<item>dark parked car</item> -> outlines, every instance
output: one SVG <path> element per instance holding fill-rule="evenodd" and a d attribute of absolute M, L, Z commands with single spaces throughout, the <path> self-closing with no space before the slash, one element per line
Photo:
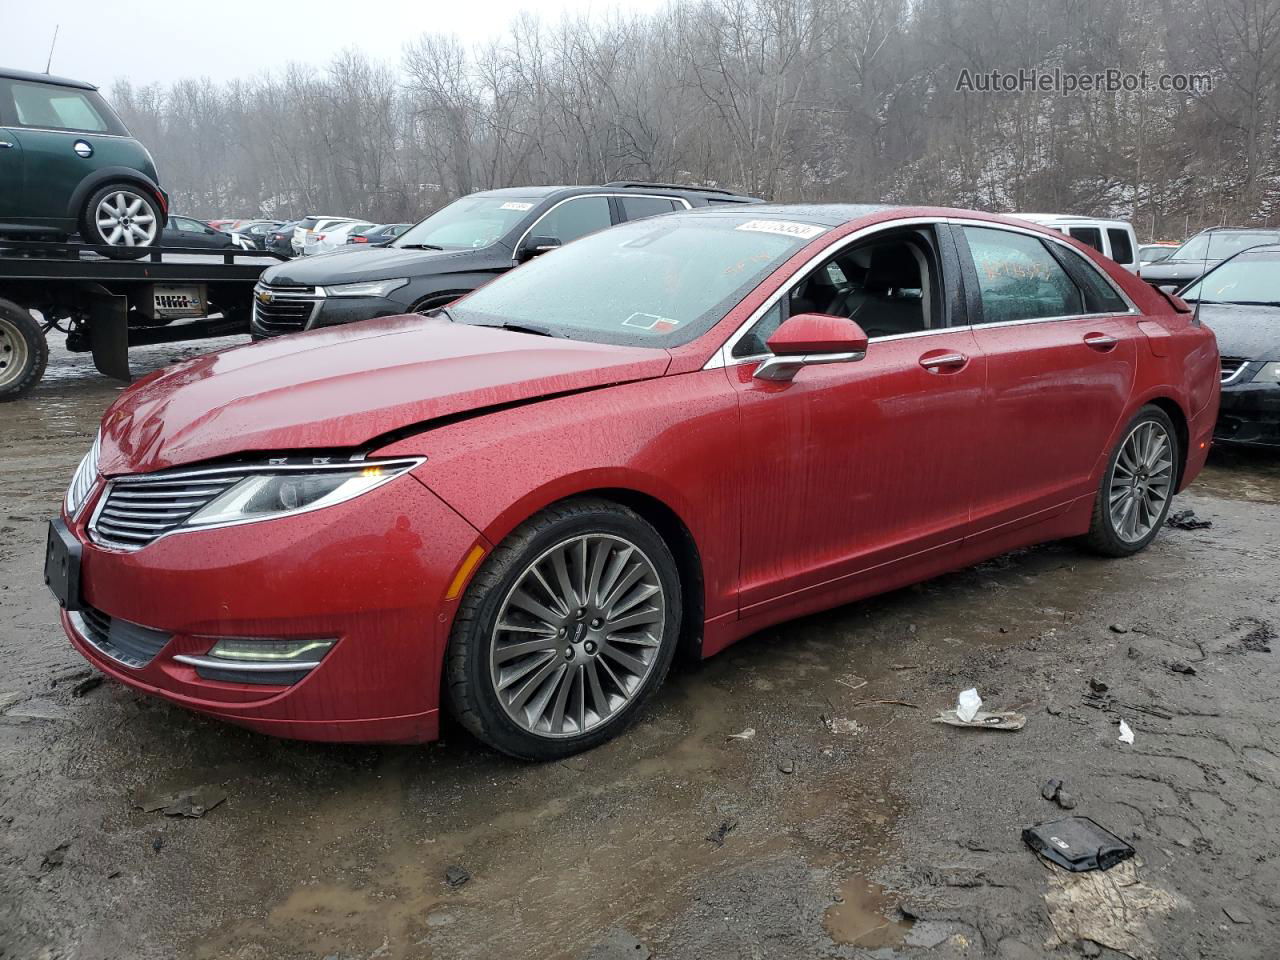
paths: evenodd
<path fill-rule="evenodd" d="M 1280 229 L 1210 228 L 1199 233 L 1189 239 L 1164 260 L 1140 267 L 1140 277 L 1153 285 L 1180 287 L 1203 275 L 1211 268 L 1242 250 L 1259 245 L 1280 243 Z"/>
<path fill-rule="evenodd" d="M 347 237 L 346 244 L 365 245 L 371 247 L 379 247 L 386 246 L 409 229 L 413 225 L 406 223 L 399 224 L 384 224 Z"/>
<path fill-rule="evenodd" d="M 751 204 L 761 201 L 715 189 L 615 181 L 601 186 L 550 186 L 509 188 L 476 193 L 459 199 L 421 221 L 385 247 L 377 250 L 340 250 L 315 259 L 300 259 L 265 270 L 256 293 L 251 330 L 255 339 L 384 316 L 431 311 L 450 302 L 533 257 L 614 224 L 699 207 Z"/>
<path fill-rule="evenodd" d="M 1184 300 L 1199 304 L 1201 321 L 1216 333 L 1221 357 L 1221 409 L 1214 441 L 1280 447 L 1280 244 L 1252 248 L 1231 257 L 1180 293 Z"/>
<path fill-rule="evenodd" d="M 167 198 L 159 186 L 155 164 L 145 147 L 134 139 L 92 84 L 0 67 L 0 234 L 29 238 L 52 235 L 61 239 L 78 232 L 86 242 L 123 247 L 151 246 L 158 241 L 167 213 Z"/>
<path fill-rule="evenodd" d="M 288 257 L 292 257 L 296 254 L 292 246 L 292 242 L 294 231 L 300 224 L 300 220 L 283 222 L 275 229 L 268 233 L 264 239 L 264 249 Z"/>
<path fill-rule="evenodd" d="M 206 248 L 213 249 L 242 248 L 242 244 L 237 243 L 230 234 L 215 229 L 206 223 L 192 218 L 179 216 L 170 216 L 162 233 L 162 245 L 168 247 Z"/>
<path fill-rule="evenodd" d="M 244 239 L 252 249 L 263 250 L 267 249 L 266 243 L 269 236 L 280 229 L 282 222 L 273 220 L 256 220 L 243 222 L 233 230 L 228 231 Z"/>

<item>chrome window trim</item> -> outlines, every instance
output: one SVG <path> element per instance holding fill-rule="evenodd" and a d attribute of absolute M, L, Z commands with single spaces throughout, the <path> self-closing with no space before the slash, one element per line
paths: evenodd
<path fill-rule="evenodd" d="M 597 193 L 581 194 L 565 198 L 555 203 L 535 219 L 531 225 L 527 228 L 514 245 L 512 255 L 512 263 L 518 265 L 517 255 L 524 241 L 530 236 L 537 225 L 559 207 L 575 200 L 594 198 L 623 198 L 630 197 L 637 198 L 662 199 L 682 203 L 686 211 L 692 210 L 692 204 L 685 198 L 673 195 L 655 194 L 625 193 L 610 192 L 612 193 Z M 609 224 L 615 226 L 638 221 L 625 220 L 618 224 Z"/>
<path fill-rule="evenodd" d="M 858 230 L 826 247 L 797 269 L 791 280 L 783 285 L 768 298 L 733 332 L 704 365 L 702 369 L 714 369 L 756 362 L 773 355 L 768 353 L 733 358 L 732 349 L 760 319 L 817 266 L 850 245 L 878 233 L 902 227 L 944 224 L 955 226 L 976 226 L 1022 234 L 1057 243 L 1079 257 L 1080 253 L 1063 238 L 1048 236 L 1038 230 L 1008 224 L 965 218 L 922 217 L 882 222 Z M 1126 293 L 1115 284 L 1112 279 L 1086 260 L 1085 265 L 1100 275 L 1128 307 L 1128 311 L 1076 314 L 977 324 L 968 324 L 869 338 L 869 343 L 887 342 L 968 330 L 997 328 L 1067 320 L 1097 319 L 1136 315 L 1140 312 Z"/>
<path fill-rule="evenodd" d="M 29 126 L 15 123 L 7 125 L 8 129 L 19 131 L 43 132 L 70 135 L 78 138 L 89 137 L 99 137 L 117 139 L 128 139 L 132 140 L 137 139 L 130 134 L 113 134 L 76 128 L 49 128 Z"/>
<path fill-rule="evenodd" d="M 345 503 L 385 485 L 426 462 L 427 457 L 401 457 L 385 460 L 366 461 L 362 455 L 351 459 L 324 463 L 247 464 L 241 467 L 231 466 L 209 467 L 176 472 L 126 475 L 109 479 L 101 492 L 86 527 L 91 541 L 98 547 L 125 553 L 136 552 L 171 536 L 225 528 L 297 516 Z M 116 486 L 144 486 L 150 483 L 160 483 L 221 476 L 227 474 L 241 477 L 263 473 L 300 472 L 321 472 L 327 470 L 350 470 L 363 464 L 405 468 L 356 495 L 334 503 L 311 505 L 280 515 L 261 518 L 247 518 L 190 526 L 183 524 L 165 531 L 145 544 L 125 544 L 97 534 L 97 522 Z"/>

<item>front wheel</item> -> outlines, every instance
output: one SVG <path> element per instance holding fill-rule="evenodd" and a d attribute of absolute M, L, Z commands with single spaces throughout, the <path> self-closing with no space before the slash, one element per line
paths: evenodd
<path fill-rule="evenodd" d="M 145 255 L 145 249 L 158 243 L 164 223 L 164 217 L 156 200 L 143 188 L 130 184 L 110 184 L 95 191 L 89 198 L 81 214 L 81 235 L 89 243 L 114 247 L 107 255 L 117 259 L 135 259 Z"/>
<path fill-rule="evenodd" d="M 48 345 L 42 329 L 30 312 L 10 301 L 0 299 L 0 402 L 17 399 L 35 386 L 43 375 L 48 360 Z"/>
<path fill-rule="evenodd" d="M 1145 548 L 1155 537 L 1166 519 L 1173 498 L 1181 455 L 1177 433 L 1169 416 L 1160 407 L 1148 406 L 1143 408 L 1128 426 L 1107 464 L 1096 499 L 1090 530 L 1085 539 L 1087 546 L 1104 555 L 1117 557 L 1131 555 Z"/>
<path fill-rule="evenodd" d="M 485 743 L 511 755 L 528 759 L 557 759 L 588 749 L 616 736 L 661 683 L 673 659 L 681 620 L 681 591 L 674 557 L 657 531 L 634 511 L 610 501 L 585 498 L 552 506 L 522 524 L 491 554 L 463 597 L 450 639 L 446 666 L 451 708 L 464 726 Z"/>

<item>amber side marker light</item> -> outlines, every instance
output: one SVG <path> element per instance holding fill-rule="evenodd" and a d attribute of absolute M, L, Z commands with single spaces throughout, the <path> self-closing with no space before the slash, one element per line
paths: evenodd
<path fill-rule="evenodd" d="M 485 554 L 485 549 L 477 543 L 470 551 L 458 569 L 448 589 L 445 599 L 450 600 L 456 599 L 468 578 Z"/>

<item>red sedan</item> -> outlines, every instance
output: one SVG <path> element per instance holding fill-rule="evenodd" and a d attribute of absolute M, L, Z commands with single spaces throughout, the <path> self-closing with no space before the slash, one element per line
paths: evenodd
<path fill-rule="evenodd" d="M 909 584 L 1035 542 L 1074 536 L 1111 557 L 1139 552 L 1158 534 L 1173 498 L 1202 468 L 1218 410 L 1219 360 L 1214 337 L 1184 305 L 1062 235 L 1019 222 L 961 210 L 859 206 L 759 206 L 702 210 L 636 221 L 589 236 L 505 274 L 432 318 L 396 317 L 298 335 L 191 360 L 139 381 L 110 408 L 51 528 L 46 568 L 71 643 L 100 670 L 135 688 L 261 732 L 316 740 L 423 741 L 435 738 L 444 703 L 482 741 L 517 756 L 550 759 L 615 736 L 656 690 L 680 647 L 705 657 L 770 624 Z"/>

